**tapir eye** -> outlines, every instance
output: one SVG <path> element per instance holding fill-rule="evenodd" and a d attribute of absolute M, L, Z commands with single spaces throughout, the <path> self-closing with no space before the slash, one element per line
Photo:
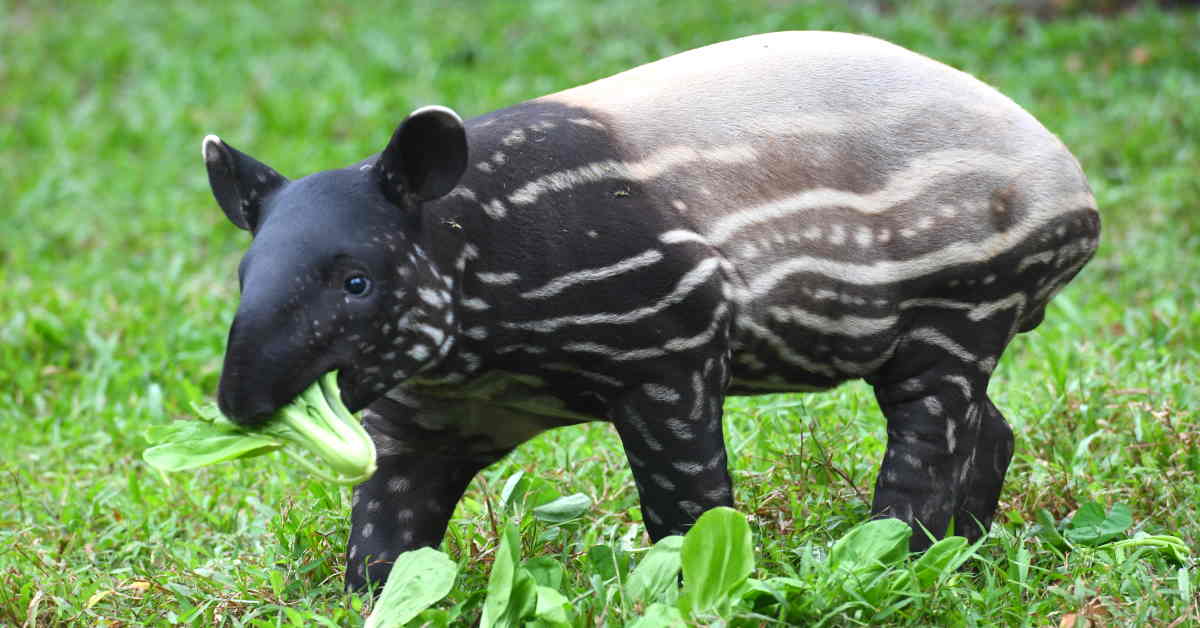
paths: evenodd
<path fill-rule="evenodd" d="M 346 293 L 356 296 L 362 296 L 368 293 L 371 287 L 371 281 L 367 276 L 361 273 L 356 273 L 348 276 L 344 282 L 344 289 Z"/>

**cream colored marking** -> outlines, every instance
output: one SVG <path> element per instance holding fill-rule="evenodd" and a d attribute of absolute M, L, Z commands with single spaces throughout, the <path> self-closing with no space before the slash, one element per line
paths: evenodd
<path fill-rule="evenodd" d="M 629 272 L 650 266 L 662 260 L 663 256 L 658 250 L 650 249 L 636 256 L 622 260 L 611 265 L 572 272 L 553 279 L 541 287 L 521 293 L 520 297 L 528 299 L 542 299 L 554 296 L 572 287 L 586 283 L 608 279 Z"/>
<path fill-rule="evenodd" d="M 567 122 L 580 126 L 601 130 L 605 130 L 606 128 L 603 124 L 595 120 L 587 118 L 570 118 Z"/>
<path fill-rule="evenodd" d="M 474 166 L 480 171 L 489 174 L 495 172 L 491 163 L 486 161 L 481 161 Z"/>
<path fill-rule="evenodd" d="M 446 194 L 446 198 L 459 198 L 470 201 L 476 201 L 477 199 L 476 194 L 470 189 L 460 185 L 454 188 L 448 193 Z"/>
<path fill-rule="evenodd" d="M 477 297 L 470 297 L 462 300 L 461 304 L 468 309 L 476 311 L 483 311 L 491 308 L 490 304 Z"/>
<path fill-rule="evenodd" d="M 847 315 L 835 318 L 828 317 L 796 307 L 784 307 L 774 306 L 767 309 L 769 316 L 782 323 L 791 323 L 819 331 L 825 334 L 835 334 L 853 337 L 859 337 L 877 334 L 891 329 L 899 319 L 895 316 L 875 317 L 876 318 Z"/>
<path fill-rule="evenodd" d="M 893 174 L 890 178 L 891 184 L 873 193 L 863 194 L 830 188 L 816 188 L 731 214 L 715 222 L 708 232 L 710 239 L 719 245 L 725 243 L 741 230 L 749 226 L 815 210 L 837 207 L 849 209 L 868 215 L 881 214 L 903 202 L 910 201 L 945 179 L 980 172 L 1003 178 L 1015 178 L 1036 165 L 1030 162 L 995 153 L 976 150 L 950 149 L 925 154 L 910 161 L 904 169 Z"/>
<path fill-rule="evenodd" d="M 846 237 L 845 228 L 842 224 L 835 224 L 830 227 L 829 237 L 829 242 L 834 245 L 842 245 L 845 241 Z"/>
<path fill-rule="evenodd" d="M 799 367 L 808 372 L 820 374 L 833 378 L 837 375 L 829 365 L 819 364 L 807 357 L 795 352 L 785 341 L 766 328 L 748 319 L 739 320 L 739 327 L 764 342 L 776 352 L 777 356 L 785 362 Z"/>
<path fill-rule="evenodd" d="M 869 227 L 864 226 L 860 226 L 857 231 L 855 236 L 855 240 L 859 247 L 865 247 L 869 246 L 872 242 L 872 233 Z"/>
<path fill-rule="evenodd" d="M 562 349 L 572 352 L 591 353 L 602 355 L 615 361 L 626 361 L 646 359 L 659 357 L 671 352 L 685 351 L 705 344 L 711 341 L 718 331 L 721 322 L 728 313 L 728 305 L 721 302 L 714 311 L 712 322 L 705 330 L 692 337 L 675 338 L 666 342 L 660 347 L 651 347 L 629 350 L 621 349 L 590 342 L 567 343 Z"/>
<path fill-rule="evenodd" d="M 546 333 L 555 331 L 565 326 L 599 324 L 626 324 L 635 322 L 654 315 L 684 300 L 695 290 L 709 280 L 719 265 L 719 258 L 707 258 L 687 273 L 677 282 L 672 291 L 652 305 L 646 306 L 620 313 L 599 313 L 567 316 L 530 321 L 502 322 L 501 325 L 507 328 L 534 331 Z"/>
<path fill-rule="evenodd" d="M 708 242 L 703 235 L 687 230 L 672 230 L 666 232 L 659 236 L 659 241 L 665 244 L 673 244 L 685 242 L 695 242 L 707 244 Z"/>
<path fill-rule="evenodd" d="M 977 363 L 977 357 L 972 353 L 933 327 L 925 327 L 914 330 L 907 335 L 909 339 L 918 341 L 939 347 L 964 362 L 971 363 Z"/>
<path fill-rule="evenodd" d="M 1039 253 L 1030 255 L 1025 257 L 1020 260 L 1017 266 L 1017 274 L 1023 273 L 1030 265 L 1048 263 L 1054 259 L 1055 255 L 1055 251 L 1044 251 Z"/>
<path fill-rule="evenodd" d="M 516 146 L 526 141 L 526 136 L 523 129 L 518 128 L 512 130 L 501 140 L 504 145 L 510 147 Z"/>
<path fill-rule="evenodd" d="M 958 265 L 986 262 L 1023 243 L 1041 225 L 1027 222 L 1004 232 L 996 234 L 980 242 L 955 242 L 943 248 L 915 258 L 895 261 L 881 260 L 871 264 L 858 264 L 805 256 L 789 259 L 770 267 L 751 281 L 746 298 L 761 297 L 790 275 L 801 272 L 810 272 L 834 278 L 844 282 L 860 285 L 875 285 L 913 279 Z"/>
<path fill-rule="evenodd" d="M 737 164 L 753 162 L 758 155 L 750 145 L 738 145 L 697 150 L 693 146 L 679 145 L 664 148 L 640 161 L 626 162 L 606 160 L 548 174 L 523 185 L 509 196 L 507 200 L 516 205 L 528 205 L 534 203 L 543 194 L 568 190 L 577 186 L 605 180 L 643 181 L 659 176 L 668 171 L 683 165 L 699 161 L 712 163 Z"/>
<path fill-rule="evenodd" d="M 513 272 L 501 273 L 481 272 L 476 275 L 481 282 L 490 285 L 496 285 L 500 286 L 512 284 L 521 278 L 518 274 Z"/>

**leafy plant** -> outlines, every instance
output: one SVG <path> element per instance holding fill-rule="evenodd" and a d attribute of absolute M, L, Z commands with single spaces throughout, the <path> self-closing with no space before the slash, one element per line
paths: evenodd
<path fill-rule="evenodd" d="M 442 552 L 429 548 L 422 548 L 400 554 L 394 563 L 386 584 L 366 621 L 365 628 L 390 628 L 403 626 L 423 611 L 446 596 L 450 592 L 457 574 L 457 565 Z"/>
<path fill-rule="evenodd" d="M 188 470 L 239 458 L 251 457 L 281 450 L 303 467 L 323 479 L 341 484 L 353 485 L 368 479 L 375 471 L 376 453 L 373 441 L 359 422 L 342 403 L 335 371 L 321 377 L 260 427 L 248 428 L 237 425 L 222 415 L 216 405 L 192 406 L 201 419 L 179 421 L 151 430 L 149 440 L 160 443 L 143 451 L 143 459 L 153 467 L 166 471 Z M 310 461 L 308 454 L 314 455 L 324 466 Z"/>

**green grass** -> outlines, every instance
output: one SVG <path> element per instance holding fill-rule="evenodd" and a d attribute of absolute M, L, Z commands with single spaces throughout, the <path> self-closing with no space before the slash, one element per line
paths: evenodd
<path fill-rule="evenodd" d="M 419 2 L 404 6 L 274 3 L 0 2 L 0 625 L 359 624 L 370 601 L 341 593 L 341 556 L 348 529 L 348 491 L 320 484 L 296 469 L 262 458 L 164 478 L 141 463 L 145 426 L 187 414 L 188 404 L 215 392 L 226 331 L 236 304 L 235 265 L 248 239 L 226 222 L 209 193 L 198 149 L 201 137 L 214 132 L 292 175 L 343 165 L 380 149 L 397 121 L 417 105 L 439 102 L 471 116 L 614 72 L 679 50 L 754 32 L 791 28 L 833 29 L 873 33 L 962 68 L 992 83 L 1030 110 L 1072 148 L 1092 180 L 1105 223 L 1099 256 L 1050 308 L 1045 325 L 1013 343 L 990 389 L 1019 435 L 995 530 L 961 578 L 932 596 L 914 598 L 887 621 L 923 625 L 1057 625 L 1068 613 L 1120 625 L 1197 623 L 1197 568 L 1135 553 L 1116 563 L 1050 549 L 1033 535 L 1039 508 L 1063 518 L 1087 500 L 1130 505 L 1137 530 L 1175 535 L 1200 548 L 1200 44 L 1200 14 L 1144 8 L 1104 19 L 1082 14 L 1042 23 L 1010 10 L 960 9 L 947 2 L 895 3 L 895 11 L 758 0 L 721 3 Z M 867 386 L 848 385 L 827 394 L 730 400 L 726 425 L 739 506 L 754 517 L 759 577 L 788 574 L 864 518 L 885 433 Z M 585 521 L 556 526 L 523 520 L 524 556 L 557 556 L 567 568 L 561 590 L 574 604 L 579 625 L 619 625 L 640 613 L 590 568 L 586 551 L 595 544 L 645 547 L 629 473 L 612 429 L 599 424 L 548 433 L 481 475 L 456 513 L 444 549 L 460 563 L 460 580 L 440 609 L 460 608 L 463 622 L 478 617 L 497 538 L 488 513 L 507 478 L 520 469 L 563 493 L 584 492 L 596 502 Z M 833 624 L 871 623 L 870 613 L 832 617 Z"/>

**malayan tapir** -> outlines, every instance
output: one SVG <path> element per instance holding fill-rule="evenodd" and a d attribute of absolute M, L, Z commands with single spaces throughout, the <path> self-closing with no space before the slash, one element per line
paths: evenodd
<path fill-rule="evenodd" d="M 239 269 L 241 299 L 229 336 L 218 396 L 221 409 L 240 424 L 258 424 L 325 373 L 336 369 L 346 406 L 359 411 L 378 449 L 378 473 L 354 490 L 346 575 L 350 588 L 385 580 L 397 552 L 440 543 L 454 507 L 474 474 L 543 430 L 598 419 L 614 424 L 630 462 L 650 539 L 683 532 L 705 509 L 733 503 L 721 422 L 724 396 L 827 389 L 854 377 L 869 381 L 887 421 L 887 440 L 871 512 L 911 522 L 918 551 L 949 529 L 975 539 L 989 527 L 1013 449 L 1013 433 L 987 394 L 988 379 L 1013 335 L 1039 325 L 1048 301 L 1089 261 L 1098 244 L 1100 216 L 1079 163 L 1056 137 L 1007 97 L 967 74 L 876 38 L 829 32 L 787 32 L 747 37 L 686 52 L 598 81 L 464 121 L 444 106 L 421 107 L 401 122 L 382 152 L 347 167 L 290 180 L 214 136 L 204 138 L 203 153 L 213 194 L 229 220 L 254 236 Z"/>

